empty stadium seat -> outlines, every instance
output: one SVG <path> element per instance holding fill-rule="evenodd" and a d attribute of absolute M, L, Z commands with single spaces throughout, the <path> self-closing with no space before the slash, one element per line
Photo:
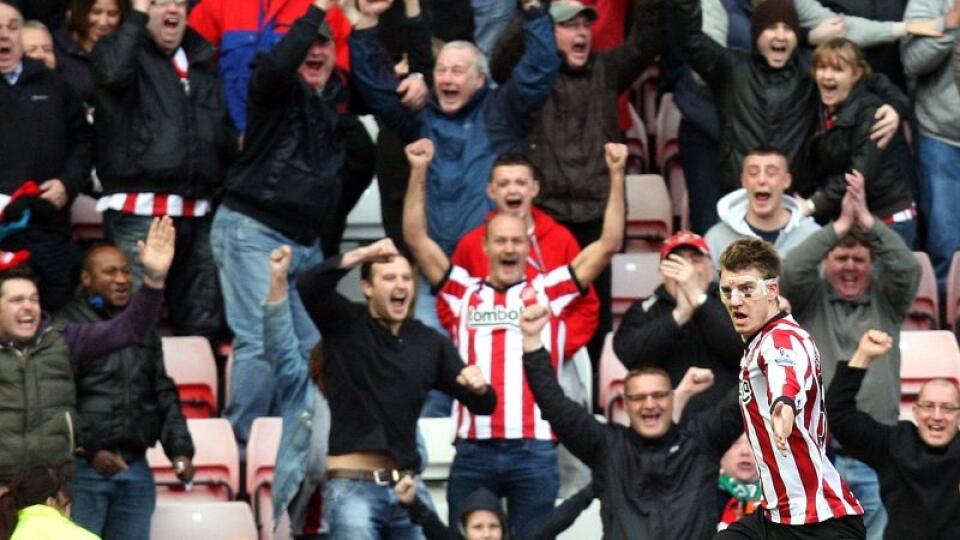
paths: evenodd
<path fill-rule="evenodd" d="M 646 126 L 647 134 L 652 136 L 655 132 L 655 124 L 657 113 L 657 98 L 659 82 L 659 66 L 654 62 L 647 66 L 642 72 L 634 84 L 635 95 L 636 95 L 637 110 L 641 112 L 643 120 Z"/>
<path fill-rule="evenodd" d="M 628 150 L 628 161 L 626 170 L 628 174 L 642 174 L 648 170 L 648 165 L 650 158 L 649 150 L 648 135 L 643 120 L 642 121 L 632 104 L 628 104 L 628 108 L 631 120 L 631 126 L 625 133 Z"/>
<path fill-rule="evenodd" d="M 71 213 L 72 231 L 74 239 L 78 241 L 99 241 L 104 239 L 103 221 L 102 214 L 96 210 L 96 199 L 86 194 L 79 194 L 74 201 L 71 207 Z"/>
<path fill-rule="evenodd" d="M 946 323 L 950 329 L 954 329 L 957 322 L 958 314 L 960 314 L 960 251 L 953 254 L 947 278 L 945 295 L 946 299 Z"/>
<path fill-rule="evenodd" d="M 191 486 L 184 486 L 177 478 L 172 464 L 163 451 L 160 444 L 147 450 L 147 460 L 155 476 L 158 489 L 158 500 L 171 502 L 224 501 L 233 499 L 239 490 L 239 454 L 232 428 L 229 422 L 221 417 L 207 419 L 187 419 L 187 425 L 192 437 L 195 450 L 193 461 L 196 473 Z"/>
<path fill-rule="evenodd" d="M 217 367 L 208 339 L 197 336 L 175 337 L 165 337 L 162 340 L 165 367 L 168 373 L 177 385 L 183 411 L 186 418 L 207 418 L 214 417 L 218 414 L 217 397 Z"/>
<path fill-rule="evenodd" d="M 157 505 L 152 518 L 150 538 L 157 540 L 256 540 L 257 534 L 250 506 L 243 502 L 206 502 L 197 504 L 191 503 L 167 503 L 160 501 Z"/>
<path fill-rule="evenodd" d="M 634 240 L 650 244 L 648 251 L 659 251 L 659 243 L 672 234 L 672 212 L 670 198 L 662 176 L 653 174 L 645 175 L 627 175 L 626 180 L 627 213 L 626 220 L 626 236 L 629 243 Z"/>
<path fill-rule="evenodd" d="M 452 417 L 444 418 L 419 418 L 418 425 L 426 444 L 429 462 L 421 477 L 426 481 L 447 481 L 455 454 L 453 443 L 455 431 L 455 425 Z"/>
<path fill-rule="evenodd" d="M 940 330 L 930 331 L 902 331 L 900 337 L 901 363 L 901 402 L 909 404 L 915 402 L 922 384 L 933 378 L 946 378 L 960 384 L 960 350 L 953 332 Z"/>
<path fill-rule="evenodd" d="M 260 532 L 260 540 L 270 540 L 274 538 L 273 528 L 272 484 L 282 430 L 282 417 L 261 417 L 255 419 L 252 425 L 246 448 L 246 489 L 253 507 L 256 526 Z"/>
<path fill-rule="evenodd" d="M 935 330 L 940 328 L 939 303 L 936 278 L 928 255 L 924 252 L 913 252 L 921 267 L 921 277 L 917 293 L 903 326 L 904 330 Z"/>
<path fill-rule="evenodd" d="M 611 307 L 614 317 L 621 317 L 635 301 L 641 300 L 651 295 L 661 281 L 659 270 L 659 253 L 627 253 L 614 255 L 611 263 L 612 267 Z"/>
<path fill-rule="evenodd" d="M 655 162 L 661 171 L 665 171 L 668 162 L 679 154 L 678 136 L 681 119 L 681 114 L 674 102 L 672 93 L 667 93 L 662 96 L 656 119 L 656 147 Z"/>

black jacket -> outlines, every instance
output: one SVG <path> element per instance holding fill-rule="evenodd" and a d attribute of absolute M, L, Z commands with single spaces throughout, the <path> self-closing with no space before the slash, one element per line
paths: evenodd
<path fill-rule="evenodd" d="M 32 179 L 38 183 L 59 177 L 68 191 L 69 201 L 45 226 L 69 232 L 69 205 L 86 182 L 92 165 L 93 141 L 92 128 L 87 124 L 84 109 L 79 99 L 60 76 L 47 68 L 40 62 L 24 57 L 23 70 L 16 85 L 11 86 L 4 77 L 0 77 L 0 193 L 11 194 L 25 181 Z"/>
<path fill-rule="evenodd" d="M 687 412 L 694 413 L 713 408 L 726 393 L 737 385 L 738 369 L 743 350 L 743 341 L 734 330 L 728 314 L 719 300 L 717 283 L 711 283 L 707 302 L 695 311 L 693 317 L 681 328 L 671 315 L 677 304 L 663 286 L 659 286 L 651 297 L 641 302 L 635 302 L 626 313 L 614 336 L 613 347 L 619 359 L 629 370 L 645 364 L 659 366 L 669 372 L 673 386 L 679 384 L 689 367 L 694 366 L 711 369 L 715 376 L 715 383 L 709 390 L 692 398 L 686 408 Z"/>
<path fill-rule="evenodd" d="M 945 449 L 929 448 L 919 436 L 916 426 L 912 422 L 902 421 L 892 426 L 879 423 L 866 413 L 856 410 L 856 397 L 867 370 L 848 367 L 847 362 L 840 362 L 827 394 L 826 403 L 830 432 L 850 455 L 866 463 L 876 471 L 880 481 L 880 495 L 888 514 L 884 538 L 889 539 L 944 540 L 960 538 L 960 437 L 955 437 Z"/>
<path fill-rule="evenodd" d="M 304 244 L 311 244 L 321 232 L 326 221 L 333 218 L 342 187 L 341 174 L 345 156 L 344 131 L 346 126 L 343 118 L 348 112 L 348 91 L 346 74 L 335 70 L 320 94 L 310 88 L 296 72 L 316 36 L 325 12 L 312 5 L 270 53 L 259 56 L 249 87 L 244 151 L 238 162 L 230 169 L 225 204 L 232 209 L 249 216 Z"/>
<path fill-rule="evenodd" d="M 131 192 L 151 192 L 175 194 L 195 198 L 211 198 L 222 184 L 225 167 L 236 152 L 236 136 L 226 109 L 223 89 L 214 62 L 214 48 L 191 29 L 187 29 L 181 44 L 189 61 L 189 94 L 171 65 L 171 58 L 158 48 L 146 29 L 147 15 L 134 10 L 116 31 L 98 41 L 90 56 L 96 85 L 97 172 L 106 193 Z"/>
<path fill-rule="evenodd" d="M 644 439 L 632 429 L 618 425 L 600 423 L 587 411 L 563 395 L 547 352 L 542 349 L 523 355 L 523 362 L 529 385 L 545 419 L 549 421 L 560 442 L 591 468 L 598 495 L 601 501 L 601 516 L 605 539 L 696 540 L 712 538 L 719 520 L 719 512 L 714 504 L 720 457 L 744 431 L 735 388 L 727 393 L 720 406 L 700 417 L 672 426 L 665 436 L 657 440 Z"/>
<path fill-rule="evenodd" d="M 88 462 L 102 449 L 120 453 L 128 462 L 143 456 L 146 450 L 160 440 L 170 460 L 178 456 L 193 457 L 194 449 L 181 408 L 175 384 L 165 371 L 160 339 L 156 332 L 151 332 L 137 345 L 123 349 L 95 362 L 78 363 L 74 372 L 78 414 L 80 418 L 80 437 Z M 102 307 L 95 307 L 97 301 L 85 297 L 68 304 L 58 315 L 59 319 L 69 322 L 90 323 L 111 319 Z"/>
<path fill-rule="evenodd" d="M 701 31 L 701 3 L 697 0 L 669 0 L 674 22 L 674 33 L 679 39 L 684 59 L 707 83 L 713 93 L 720 120 L 720 184 L 723 191 L 730 191 L 739 188 L 742 162 L 748 152 L 761 145 L 773 145 L 786 153 L 793 178 L 792 190 L 806 196 L 813 192 L 811 173 L 805 159 L 807 145 L 816 128 L 819 94 L 810 73 L 808 60 L 798 48 L 782 69 L 771 69 L 762 55 L 728 49 L 714 41 Z M 898 91 L 885 77 L 874 75 L 867 78 L 869 88 L 895 107 L 901 118 L 908 118 L 912 111 L 909 107 L 900 108 L 896 102 Z"/>
<path fill-rule="evenodd" d="M 837 109 L 834 114 L 835 122 L 831 129 L 825 129 L 826 109 L 821 105 L 817 130 L 810 144 L 810 160 L 815 173 L 817 192 L 813 197 L 816 210 L 814 217 L 822 224 L 839 217 L 842 199 L 846 191 L 845 173 L 854 168 L 864 175 L 868 209 L 879 217 L 886 217 L 909 207 L 914 203 L 910 192 L 910 173 L 901 166 L 899 156 L 905 155 L 903 136 L 898 133 L 886 149 L 880 150 L 870 136 L 876 111 L 883 103 L 878 97 L 867 90 L 862 80 L 852 88 L 848 97 Z M 903 95 L 897 108 L 909 106 L 909 100 Z"/>
<path fill-rule="evenodd" d="M 89 54 L 74 40 L 68 28 L 65 26 L 54 32 L 53 37 L 57 62 L 57 70 L 76 93 L 83 102 L 92 106 L 94 99 L 94 83 Z"/>

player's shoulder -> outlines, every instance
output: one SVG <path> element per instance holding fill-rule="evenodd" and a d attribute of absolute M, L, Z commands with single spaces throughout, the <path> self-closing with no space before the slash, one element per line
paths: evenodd
<path fill-rule="evenodd" d="M 761 354 L 769 361 L 779 359 L 788 364 L 800 357 L 806 358 L 807 352 L 806 342 L 810 341 L 810 335 L 793 320 L 784 318 L 769 325 L 765 330 L 759 345 Z"/>

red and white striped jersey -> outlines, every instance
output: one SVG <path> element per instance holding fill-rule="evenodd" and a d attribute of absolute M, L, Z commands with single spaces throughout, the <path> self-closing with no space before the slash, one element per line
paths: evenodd
<path fill-rule="evenodd" d="M 749 343 L 741 361 L 739 397 L 746 430 L 760 473 L 763 507 L 767 518 L 772 522 L 790 525 L 811 524 L 845 516 L 864 514 L 861 506 L 826 455 L 827 420 L 824 405 L 819 352 L 811 336 L 789 315 L 782 315 L 768 321 Z M 793 403 L 796 411 L 794 427 L 788 439 L 789 451 L 785 457 L 776 449 L 771 417 L 773 406 L 779 401 Z"/>
<path fill-rule="evenodd" d="M 553 364 L 558 370 L 565 339 L 565 327 L 560 315 L 569 304 L 582 293 L 569 266 L 559 267 L 548 273 L 536 275 L 532 280 L 520 282 L 500 291 L 484 280 L 470 275 L 464 268 L 453 265 L 438 294 L 437 308 L 440 321 L 447 330 L 467 364 L 478 365 L 498 396 L 497 408 L 491 416 L 475 416 L 460 403 L 455 404 L 454 413 L 458 439 L 528 439 L 553 440 L 550 424 L 544 420 L 525 379 L 522 358 L 522 334 L 518 324 L 525 304 L 521 296 L 524 290 L 531 289 L 536 295 L 536 302 L 549 307 L 552 317 L 540 336 L 551 354 Z"/>
<path fill-rule="evenodd" d="M 210 210 L 210 204 L 208 200 L 187 198 L 174 194 L 143 192 L 145 193 L 117 193 L 101 197 L 98 201 L 96 207 L 97 211 L 115 210 L 123 213 L 144 216 L 201 217 L 207 214 Z"/>

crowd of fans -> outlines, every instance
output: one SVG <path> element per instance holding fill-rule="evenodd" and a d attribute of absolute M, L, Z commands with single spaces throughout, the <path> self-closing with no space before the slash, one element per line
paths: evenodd
<path fill-rule="evenodd" d="M 146 538 L 158 494 L 145 451 L 160 442 L 180 481 L 192 481 L 194 450 L 174 381 L 166 374 L 159 332 L 203 337 L 233 357 L 225 416 L 243 456 L 256 417 L 283 417 L 272 490 L 274 523 L 287 514 L 296 539 L 555 538 L 598 498 L 603 537 L 615 539 L 960 538 L 960 390 L 953 379 L 935 378 L 922 385 L 910 422 L 901 421 L 900 336 L 922 276 L 914 250 L 927 252 L 942 294 L 960 237 L 960 0 L 0 0 L 0 513 L 0 538 Z M 690 229 L 656 240 L 661 284 L 612 325 L 611 260 L 624 248 L 628 175 L 635 170 L 624 133 L 633 121 L 626 96 L 651 65 L 659 67 L 659 95 L 670 92 L 680 112 L 679 155 L 689 201 Z M 417 419 L 452 416 L 455 453 L 446 487 L 447 516 L 440 516 L 420 475 L 429 460 Z M 612 348 L 627 370 L 620 397 L 627 425 L 597 420 L 592 402 L 604 340 L 612 332 Z M 340 252 L 348 214 L 376 177 L 386 238 Z M 106 240 L 80 245 L 71 234 L 71 205 L 81 193 L 95 197 Z M 347 299 L 337 284 L 357 268 L 364 302 Z"/>

